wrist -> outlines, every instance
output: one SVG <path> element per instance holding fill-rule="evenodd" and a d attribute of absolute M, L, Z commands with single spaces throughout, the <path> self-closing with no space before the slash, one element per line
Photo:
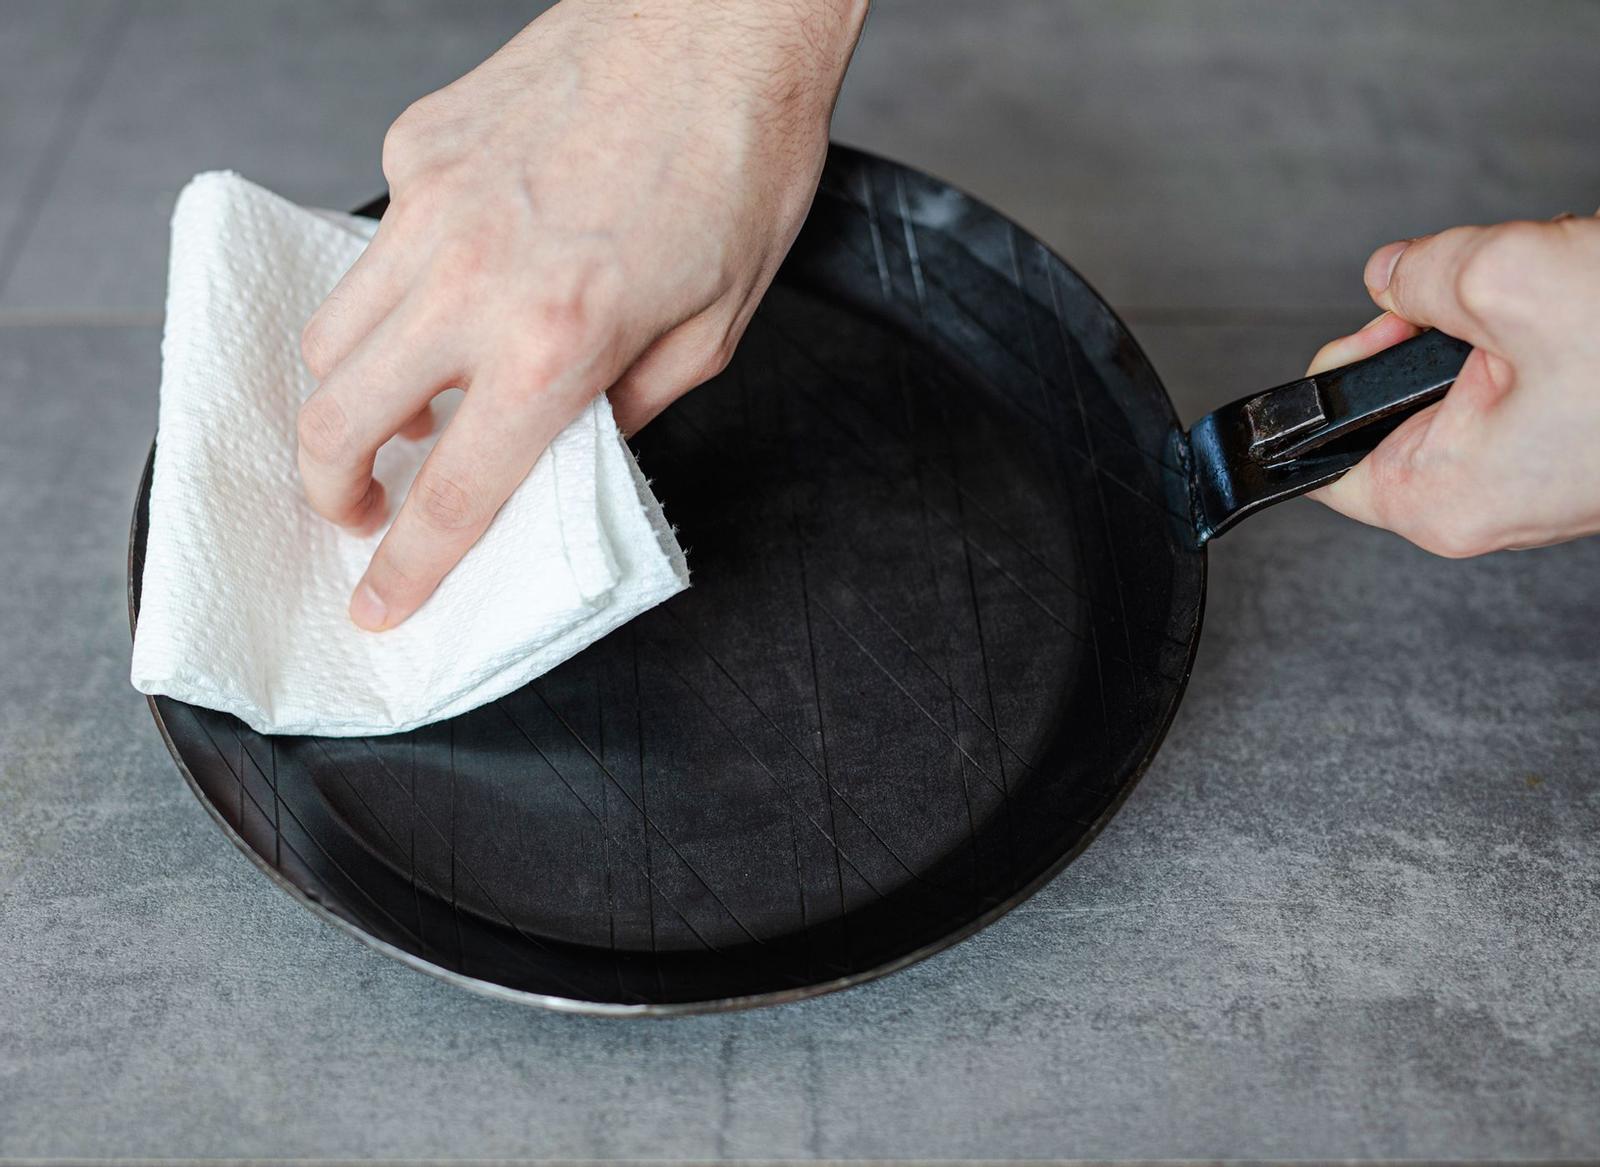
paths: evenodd
<path fill-rule="evenodd" d="M 764 34 L 783 52 L 804 62 L 804 66 L 817 77 L 831 79 L 834 90 L 841 82 L 865 23 L 871 0 L 699 0 L 711 16 L 735 20 L 754 35 Z"/>
<path fill-rule="evenodd" d="M 861 34 L 870 6 L 869 0 L 802 0 L 798 7 L 808 11 L 832 37 L 832 49 L 842 53 L 847 60 Z"/>

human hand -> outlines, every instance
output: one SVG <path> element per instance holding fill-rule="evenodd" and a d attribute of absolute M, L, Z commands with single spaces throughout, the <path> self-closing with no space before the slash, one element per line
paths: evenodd
<path fill-rule="evenodd" d="M 388 515 L 388 500 L 372 473 L 376 451 L 393 436 L 422 437 L 431 431 L 430 400 L 449 387 L 465 388 L 465 399 L 427 459 L 351 599 L 350 618 L 367 630 L 389 629 L 412 615 L 478 538 L 551 441 L 599 393 L 607 391 L 620 428 L 631 434 L 683 393 L 722 370 L 803 221 L 822 168 L 833 104 L 865 14 L 866 0 L 676 0 L 668 5 L 562 0 L 481 66 L 406 110 L 385 137 L 383 163 L 392 198 L 372 244 L 306 325 L 302 346 L 307 365 L 320 382 L 299 416 L 299 465 L 307 497 L 320 514 L 351 531 L 374 532 Z"/>
<path fill-rule="evenodd" d="M 1380 248 L 1369 259 L 1363 276 L 1371 296 L 1386 312 L 1361 330 L 1325 345 L 1310 366 L 1313 373 L 1358 360 L 1417 334 L 1420 326 L 1436 327 L 1476 346 L 1444 398 L 1410 417 L 1348 474 L 1310 496 L 1359 521 L 1390 529 L 1429 551 L 1452 558 L 1548 544 L 1600 532 L 1600 220 L 1567 217 L 1546 223 L 1516 222 L 1487 227 L 1461 227 Z"/>

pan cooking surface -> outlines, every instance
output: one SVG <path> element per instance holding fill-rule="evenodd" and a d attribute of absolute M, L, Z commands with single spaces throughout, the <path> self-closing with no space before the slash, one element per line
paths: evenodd
<path fill-rule="evenodd" d="M 365 739 L 265 738 L 231 717 L 156 698 L 156 718 L 199 797 L 255 860 L 296 895 L 396 956 L 472 987 L 573 1007 L 669 1011 L 788 999 L 862 980 L 942 948 L 1017 903 L 1083 847 L 1131 788 L 1166 729 L 1188 673 L 1203 599 L 1204 554 L 1192 549 L 1170 404 L 1123 327 L 1076 275 L 997 214 L 927 177 L 836 147 L 812 218 L 728 371 L 669 410 L 636 440 L 640 459 L 688 551 L 695 586 L 521 691 L 477 711 L 409 734 Z M 130 579 L 140 576 L 146 482 L 135 524 Z"/>

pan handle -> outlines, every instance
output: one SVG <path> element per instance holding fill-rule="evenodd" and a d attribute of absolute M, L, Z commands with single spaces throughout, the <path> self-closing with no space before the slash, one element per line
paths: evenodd
<path fill-rule="evenodd" d="M 1353 467 L 1404 419 L 1443 395 L 1459 374 L 1472 346 L 1439 331 L 1429 331 L 1366 359 L 1240 399 L 1200 419 L 1188 433 L 1189 468 L 1195 525 L 1202 544 L 1257 510 L 1331 482 Z"/>

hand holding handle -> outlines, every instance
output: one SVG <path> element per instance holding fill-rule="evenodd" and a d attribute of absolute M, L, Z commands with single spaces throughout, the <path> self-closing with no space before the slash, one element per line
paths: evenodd
<path fill-rule="evenodd" d="M 1333 481 L 1354 466 L 1406 417 L 1442 396 L 1454 381 L 1473 346 L 1442 333 L 1431 330 L 1366 359 L 1235 401 L 1202 418 L 1188 433 L 1193 510 L 1199 539 L 1202 544 L 1254 511 Z"/>

